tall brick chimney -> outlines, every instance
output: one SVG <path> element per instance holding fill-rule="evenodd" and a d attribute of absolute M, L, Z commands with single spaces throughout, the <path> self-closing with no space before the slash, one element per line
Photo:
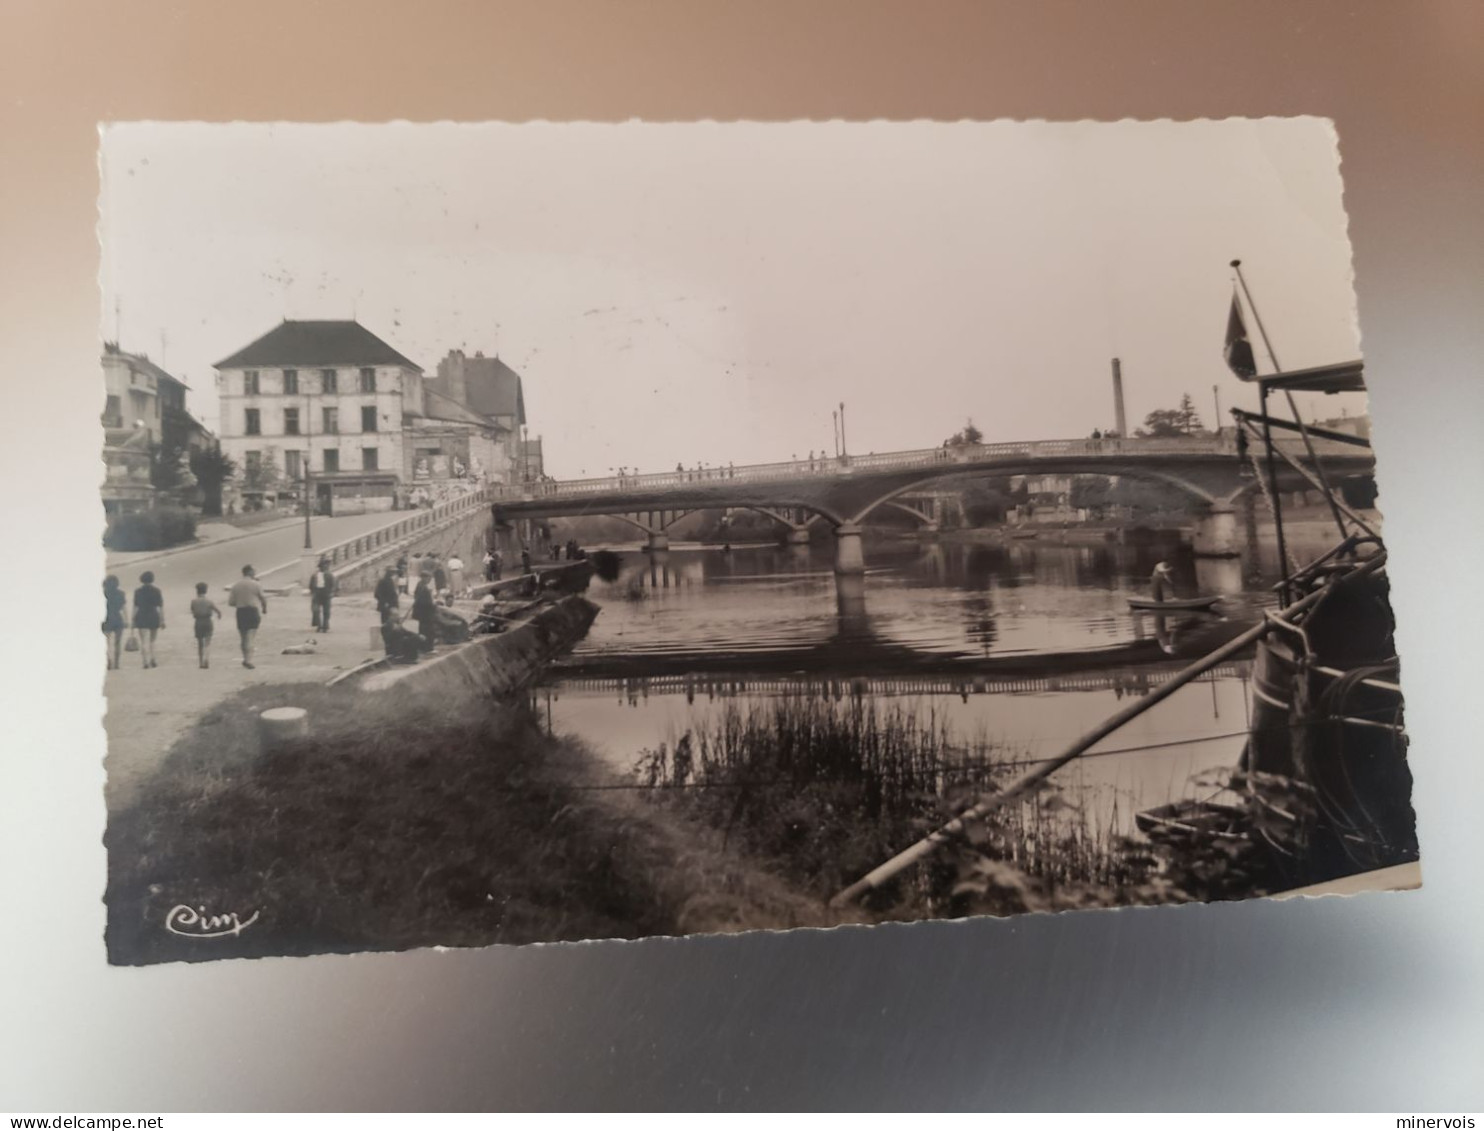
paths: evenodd
<path fill-rule="evenodd" d="M 1116 429 L 1117 435 L 1121 438 L 1126 438 L 1128 434 L 1126 420 L 1120 359 L 1114 358 L 1112 362 L 1112 376 Z"/>

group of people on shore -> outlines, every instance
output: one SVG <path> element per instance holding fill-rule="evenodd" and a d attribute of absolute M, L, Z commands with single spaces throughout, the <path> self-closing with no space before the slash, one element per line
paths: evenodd
<path fill-rule="evenodd" d="M 156 649 L 158 633 L 166 628 L 165 599 L 152 571 L 144 571 L 132 596 L 132 617 L 124 615 L 130 604 L 117 575 L 107 575 L 102 584 L 106 613 L 101 627 L 107 642 L 108 669 L 120 669 L 123 651 L 138 652 L 144 669 L 158 668 Z M 229 588 L 227 605 L 235 610 L 241 646 L 243 668 L 252 669 L 256 633 L 268 608 L 266 595 L 251 565 L 242 567 L 242 576 Z M 210 654 L 216 621 L 222 618 L 222 611 L 209 596 L 207 582 L 197 582 L 194 587 L 195 595 L 187 607 L 193 621 L 199 668 L 210 668 Z M 328 599 L 324 597 L 324 626 L 328 628 Z M 125 631 L 130 633 L 127 647 L 124 641 Z"/>
<path fill-rule="evenodd" d="M 407 661 L 441 643 L 453 643 L 470 638 L 469 623 L 448 608 L 455 598 L 468 596 L 471 591 L 462 559 L 455 552 L 444 558 L 432 551 L 417 556 L 401 555 L 394 566 L 387 567 L 374 592 L 388 654 Z M 108 669 L 121 668 L 123 652 L 138 652 L 144 669 L 157 668 L 156 644 L 159 632 L 166 628 L 166 601 L 152 571 L 143 571 L 131 600 L 117 575 L 108 575 L 102 584 L 106 612 L 101 626 L 107 642 Z M 228 590 L 227 606 L 235 611 L 244 668 L 252 670 L 256 636 L 269 602 L 252 565 L 244 565 L 239 579 Z M 208 668 L 216 623 L 223 612 L 208 595 L 208 583 L 197 582 L 188 609 L 193 621 L 199 668 Z M 328 634 L 337 583 L 329 558 L 321 558 L 308 582 L 312 631 Z M 484 554 L 483 571 L 486 582 L 499 581 L 504 569 L 499 549 L 492 547 Z M 412 596 L 410 616 L 419 626 L 417 634 L 404 629 L 398 611 L 402 594 Z M 573 539 L 560 549 L 571 561 L 587 557 Z M 533 571 L 530 548 L 522 546 L 521 559 L 524 574 Z"/>
<path fill-rule="evenodd" d="M 468 595 L 463 563 L 456 553 L 443 560 L 433 552 L 412 558 L 402 554 L 395 565 L 386 567 L 373 592 L 381 625 L 381 634 L 388 658 L 397 663 L 415 663 L 422 654 L 432 651 L 439 643 L 460 643 L 471 636 L 469 622 L 448 608 L 454 598 Z M 402 596 L 408 593 L 409 584 L 412 588 L 410 618 L 418 624 L 417 633 L 405 628 L 399 610 Z M 418 581 L 410 582 L 414 574 Z"/>

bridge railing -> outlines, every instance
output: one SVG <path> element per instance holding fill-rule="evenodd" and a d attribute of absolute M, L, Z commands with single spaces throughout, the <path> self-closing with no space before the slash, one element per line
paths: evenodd
<path fill-rule="evenodd" d="M 449 518 L 486 505 L 493 497 L 493 488 L 482 486 L 433 506 L 412 511 L 403 518 L 328 547 L 320 552 L 320 557 L 328 559 L 332 567 L 343 566 L 401 540 L 422 529 L 433 526 Z"/>
<path fill-rule="evenodd" d="M 699 485 L 803 479 L 813 475 L 843 476 L 859 471 L 936 466 L 971 465 L 989 460 L 1014 458 L 1041 459 L 1076 457 L 1216 455 L 1234 457 L 1240 454 L 1234 436 L 1154 438 L 1090 438 L 967 445 L 753 464 L 510 485 L 492 490 L 495 501 L 606 495 L 621 492 L 641 492 Z M 1278 440 L 1279 446 L 1301 452 L 1302 439 L 1295 437 Z M 1338 450 L 1335 444 L 1315 441 L 1319 451 Z"/>
<path fill-rule="evenodd" d="M 847 475 L 859 469 L 905 468 L 957 463 L 970 464 L 993 458 L 1134 454 L 1236 454 L 1233 442 L 1225 438 L 1190 438 L 1166 439 L 1059 440 L 969 445 L 783 461 L 769 463 L 713 467 L 510 485 L 491 489 L 493 499 L 516 499 L 583 496 L 733 482 L 752 482 L 802 478 L 812 475 Z"/>

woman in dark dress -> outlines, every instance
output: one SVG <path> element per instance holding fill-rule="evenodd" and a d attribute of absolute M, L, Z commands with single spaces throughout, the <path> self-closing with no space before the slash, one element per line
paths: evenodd
<path fill-rule="evenodd" d="M 155 575 L 150 571 L 145 571 L 140 578 L 141 585 L 133 593 L 133 624 L 139 639 L 142 664 L 146 668 L 153 668 L 157 666 L 154 654 L 154 647 L 157 632 L 165 627 L 162 592 L 153 584 Z"/>
<path fill-rule="evenodd" d="M 123 632 L 127 626 L 124 615 L 127 602 L 126 596 L 116 575 L 108 575 L 103 582 L 103 591 L 105 598 L 105 617 L 102 623 L 102 630 L 108 640 L 108 666 L 110 670 L 119 668 L 120 662 Z"/>

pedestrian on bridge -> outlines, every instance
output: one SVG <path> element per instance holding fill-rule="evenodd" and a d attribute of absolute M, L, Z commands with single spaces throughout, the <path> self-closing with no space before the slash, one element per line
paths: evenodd
<path fill-rule="evenodd" d="M 453 597 L 458 598 L 466 596 L 466 588 L 464 576 L 464 564 L 456 551 L 449 559 L 447 564 L 450 589 Z"/>
<path fill-rule="evenodd" d="M 251 669 L 255 666 L 252 662 L 256 633 L 268 609 L 265 593 L 255 577 L 255 571 L 251 565 L 243 565 L 242 576 L 229 590 L 228 605 L 236 609 L 236 617 L 241 643 L 243 667 Z"/>

